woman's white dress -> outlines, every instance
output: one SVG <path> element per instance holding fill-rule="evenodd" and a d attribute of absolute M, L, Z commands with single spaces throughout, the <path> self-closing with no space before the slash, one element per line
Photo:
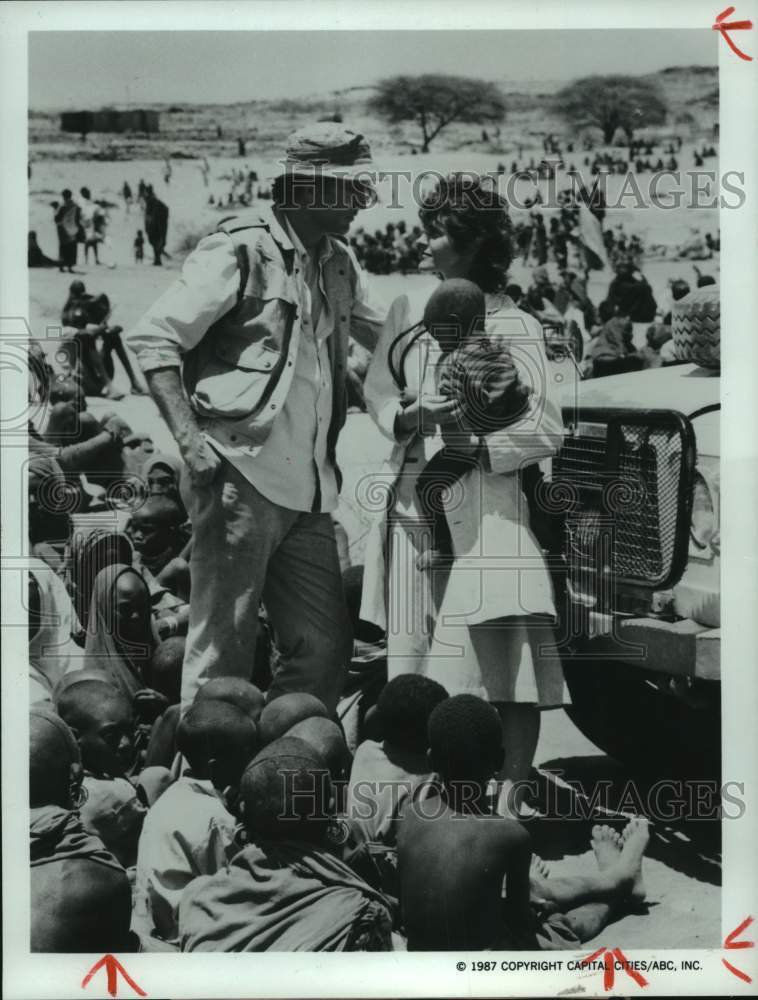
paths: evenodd
<path fill-rule="evenodd" d="M 494 702 L 523 702 L 549 707 L 566 703 L 563 675 L 550 624 L 555 616 L 551 581 L 540 549 L 528 526 L 528 512 L 517 470 L 552 456 L 561 444 L 563 429 L 557 394 L 560 387 L 546 359 L 540 323 L 516 308 L 507 296 L 488 296 L 487 335 L 505 340 L 522 377 L 533 389 L 530 411 L 514 425 L 483 437 L 489 464 L 469 471 L 451 492 L 445 507 L 455 556 L 451 570 L 418 571 L 415 559 L 429 545 L 429 529 L 414 492 L 418 473 L 442 444 L 440 436 L 395 439 L 395 419 L 402 406 L 402 395 L 387 361 L 391 344 L 420 318 L 428 293 L 419 299 L 401 295 L 394 301 L 369 368 L 364 388 L 368 410 L 384 434 L 396 443 L 376 482 L 388 492 L 387 512 L 376 520 L 367 546 L 361 616 L 387 630 L 389 678 L 402 673 L 422 673 L 443 684 L 449 694 L 472 693 Z M 425 331 L 408 350 L 403 367 L 408 393 L 435 393 L 436 344 Z M 409 333 L 399 339 L 391 355 L 396 361 L 413 336 Z"/>

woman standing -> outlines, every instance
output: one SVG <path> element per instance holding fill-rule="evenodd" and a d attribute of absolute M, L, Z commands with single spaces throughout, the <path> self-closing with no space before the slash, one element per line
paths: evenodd
<path fill-rule="evenodd" d="M 477 465 L 462 478 L 445 504 L 454 557 L 449 569 L 424 571 L 417 567 L 417 555 L 428 546 L 430 528 L 418 503 L 415 486 L 419 472 L 442 445 L 440 429 L 450 422 L 456 403 L 436 393 L 435 368 L 439 353 L 432 338 L 419 323 L 425 303 L 401 294 L 393 303 L 365 382 L 366 403 L 374 421 L 395 444 L 383 477 L 391 495 L 386 518 L 377 526 L 367 550 L 361 617 L 387 629 L 388 675 L 421 672 L 442 684 L 450 694 L 473 693 L 490 701 L 501 715 L 505 756 L 503 810 L 519 813 L 539 734 L 539 710 L 564 704 L 563 674 L 551 631 L 555 613 L 550 576 L 528 523 L 528 507 L 520 486 L 519 470 L 554 454 L 562 441 L 562 419 L 545 353 L 540 323 L 516 308 L 504 291 L 512 255 L 510 223 L 504 202 L 494 189 L 468 175 L 451 175 L 426 197 L 419 213 L 435 268 L 445 278 L 464 278 L 475 282 L 487 295 L 486 335 L 506 342 L 523 382 L 531 388 L 531 406 L 519 422 L 470 441 L 471 451 L 480 456 Z"/>

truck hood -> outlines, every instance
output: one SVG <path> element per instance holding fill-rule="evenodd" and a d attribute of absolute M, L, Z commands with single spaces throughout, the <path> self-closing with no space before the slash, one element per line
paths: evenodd
<path fill-rule="evenodd" d="M 720 382 L 719 373 L 691 364 L 683 364 L 581 381 L 565 388 L 560 401 L 564 407 L 626 408 L 631 410 L 668 409 L 677 411 L 688 417 L 705 407 L 720 403 Z"/>

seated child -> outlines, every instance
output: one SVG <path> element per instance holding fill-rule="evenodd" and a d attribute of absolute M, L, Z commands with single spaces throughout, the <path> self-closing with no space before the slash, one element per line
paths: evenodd
<path fill-rule="evenodd" d="M 413 797 L 421 787 L 432 779 L 433 772 L 427 756 L 428 744 L 427 730 L 430 716 L 435 707 L 449 697 L 442 685 L 419 674 L 404 674 L 393 678 L 382 690 L 377 703 L 377 725 L 383 737 L 382 743 L 366 739 L 356 750 L 348 787 L 346 812 L 352 825 L 366 842 L 395 846 L 399 816 L 408 797 Z"/>
<path fill-rule="evenodd" d="M 416 488 L 420 504 L 432 526 L 433 536 L 431 549 L 421 554 L 418 563 L 420 569 L 429 568 L 452 553 L 452 542 L 444 510 L 443 495 L 479 461 L 478 448 L 472 449 L 470 438 L 472 434 L 479 436 L 504 428 L 523 416 L 531 391 L 521 382 L 510 352 L 485 334 L 486 304 L 484 294 L 475 283 L 462 279 L 449 279 L 441 283 L 427 302 L 423 322 L 441 352 L 435 371 L 438 393 L 456 399 L 455 421 L 442 430 L 444 446 L 427 464 L 419 476 Z"/>
<path fill-rule="evenodd" d="M 244 769 L 254 756 L 257 748 L 257 736 L 255 724 L 238 707 L 222 701 L 205 700 L 193 705 L 180 721 L 177 733 L 177 747 L 188 763 L 190 770 L 178 778 L 149 809 L 140 838 L 137 862 L 134 930 L 178 945 L 177 913 L 183 889 L 197 876 L 214 874 L 226 864 L 234 839 L 235 819 L 225 806 L 222 795 L 229 787 L 237 788 Z"/>
<path fill-rule="evenodd" d="M 186 641 L 184 637 L 175 636 L 166 639 L 158 644 L 153 653 L 150 669 L 151 686 L 161 695 L 167 699 L 168 705 L 151 726 L 144 755 L 144 768 L 162 767 L 170 768 L 176 752 L 175 740 L 180 711 L 180 702 L 181 677 Z"/>
<path fill-rule="evenodd" d="M 186 545 L 188 537 L 184 529 L 186 515 L 182 505 L 165 496 L 150 496 L 142 506 L 133 512 L 126 527 L 126 531 L 136 555 L 134 562 L 135 567 L 141 570 L 147 569 L 161 586 L 177 596 L 183 603 L 188 603 L 190 592 L 190 572 L 188 563 L 180 555 Z"/>
<path fill-rule="evenodd" d="M 126 695 L 105 680 L 82 680 L 56 692 L 56 707 L 59 715 L 72 731 L 79 745 L 84 773 L 85 800 L 79 810 L 85 830 L 98 836 L 125 868 L 133 866 L 136 860 L 138 842 L 145 814 L 144 806 L 139 802 L 135 789 L 125 776 L 135 764 L 135 723 L 132 705 Z"/>
<path fill-rule="evenodd" d="M 335 798 L 335 811 L 340 812 L 344 811 L 345 787 L 351 770 L 352 758 L 345 741 L 344 733 L 338 724 L 328 719 L 316 716 L 302 720 L 287 731 L 286 736 L 301 739 L 310 745 L 319 755 L 328 769 Z"/>
<path fill-rule="evenodd" d="M 196 703 L 206 700 L 217 700 L 230 703 L 241 709 L 246 714 L 257 724 L 263 711 L 265 699 L 263 694 L 254 684 L 240 677 L 227 676 L 210 679 L 198 689 L 195 699 Z"/>
<path fill-rule="evenodd" d="M 81 796 L 82 770 L 79 749 L 71 731 L 50 707 L 34 706 L 30 713 L 30 810 L 31 952 L 91 953 L 100 954 L 134 950 L 129 930 L 131 895 L 126 872 L 98 838 L 85 832 L 77 811 Z"/>
<path fill-rule="evenodd" d="M 259 729 L 261 744 L 264 746 L 283 736 L 295 725 L 299 722 L 312 717 L 328 717 L 328 712 L 323 703 L 316 696 L 306 693 L 294 692 L 281 695 L 267 703 L 260 716 Z"/>
<path fill-rule="evenodd" d="M 248 842 L 224 872 L 196 879 L 183 893 L 178 912 L 182 951 L 221 952 L 391 950 L 390 916 L 383 896 L 359 879 L 354 872 L 333 854 L 328 841 L 331 790 L 328 773 L 320 756 L 305 741 L 285 736 L 264 748 L 246 769 L 241 782 L 240 804 Z"/>
<path fill-rule="evenodd" d="M 490 811 L 486 786 L 502 762 L 501 725 L 494 707 L 472 695 L 457 695 L 436 706 L 429 720 L 430 759 L 442 782 L 440 807 L 431 810 L 426 804 L 423 812 L 408 802 L 398 834 L 398 867 L 401 909 L 410 951 L 542 949 L 576 949 L 645 895 L 641 878 L 642 859 L 649 837 L 646 820 L 631 819 L 621 838 L 607 827 L 594 827 L 592 843 L 599 869 L 593 875 L 548 879 L 533 866 L 529 835 L 521 824 Z"/>

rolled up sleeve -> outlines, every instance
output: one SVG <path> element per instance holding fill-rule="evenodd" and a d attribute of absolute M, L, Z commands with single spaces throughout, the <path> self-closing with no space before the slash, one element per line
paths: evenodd
<path fill-rule="evenodd" d="M 233 242 L 226 233 L 215 233 L 203 239 L 185 261 L 180 276 L 127 334 L 127 343 L 136 356 L 141 369 L 146 372 L 160 368 L 178 367 L 184 354 L 199 343 L 211 325 L 236 304 L 239 287 L 239 270 Z"/>

